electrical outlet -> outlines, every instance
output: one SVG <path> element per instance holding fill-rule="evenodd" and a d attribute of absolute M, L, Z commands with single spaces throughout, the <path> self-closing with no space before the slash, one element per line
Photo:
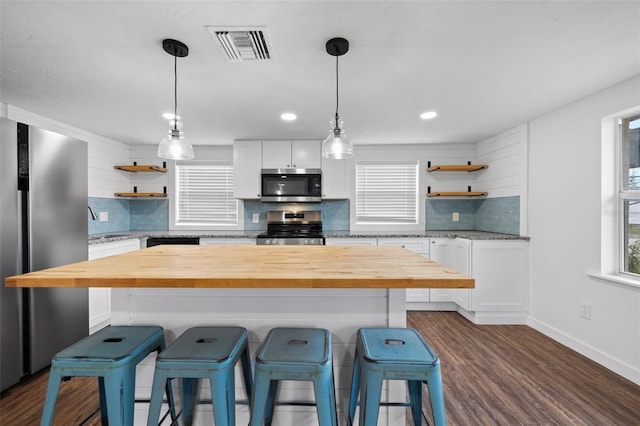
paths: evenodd
<path fill-rule="evenodd" d="M 580 310 L 580 317 L 589 320 L 591 320 L 591 304 L 583 302 L 581 302 L 579 306 Z"/>
<path fill-rule="evenodd" d="M 99 221 L 103 222 L 108 221 L 108 212 L 99 212 Z"/>
<path fill-rule="evenodd" d="M 253 213 L 252 219 L 252 223 L 256 224 L 259 223 L 259 213 Z"/>
<path fill-rule="evenodd" d="M 459 212 L 453 212 L 452 217 L 452 221 L 457 222 L 459 221 Z"/>

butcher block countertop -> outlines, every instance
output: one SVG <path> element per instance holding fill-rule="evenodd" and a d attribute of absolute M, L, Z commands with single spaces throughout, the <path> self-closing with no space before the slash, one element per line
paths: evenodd
<path fill-rule="evenodd" d="M 222 246 L 210 245 L 162 245 L 137 251 L 48 269 L 6 278 L 6 287 L 73 287 L 194 288 L 474 288 L 474 279 L 454 271 L 424 257 L 401 247 L 381 246 L 272 246 L 234 245 Z"/>

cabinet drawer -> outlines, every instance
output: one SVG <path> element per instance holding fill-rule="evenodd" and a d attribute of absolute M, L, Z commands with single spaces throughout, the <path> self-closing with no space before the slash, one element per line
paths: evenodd
<path fill-rule="evenodd" d="M 429 239 L 425 238 L 378 238 L 378 245 L 383 246 L 400 246 L 405 248 L 416 253 L 429 256 Z"/>

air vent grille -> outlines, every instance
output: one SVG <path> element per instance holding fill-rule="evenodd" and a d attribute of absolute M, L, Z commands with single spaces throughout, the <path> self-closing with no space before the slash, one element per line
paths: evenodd
<path fill-rule="evenodd" d="M 265 31 L 261 29 L 224 29 L 208 27 L 208 29 L 214 39 L 223 52 L 227 60 L 234 62 L 242 61 L 267 60 L 271 58 L 271 54 L 269 47 L 268 39 Z"/>

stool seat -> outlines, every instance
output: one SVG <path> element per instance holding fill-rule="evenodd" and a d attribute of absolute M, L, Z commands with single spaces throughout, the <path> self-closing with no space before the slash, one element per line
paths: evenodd
<path fill-rule="evenodd" d="M 325 329 L 301 328 L 277 328 L 272 330 L 257 354 L 256 359 L 257 363 L 273 365 L 280 363 L 291 365 L 306 365 L 315 366 L 328 363 L 330 359 L 331 348 L 330 335 Z"/>
<path fill-rule="evenodd" d="M 416 330 L 404 328 L 368 328 L 358 330 L 349 405 L 349 425 L 353 424 L 358 397 L 361 394 L 359 425 L 364 426 L 373 426 L 377 424 L 381 393 L 383 380 L 407 380 L 411 411 L 414 425 L 422 425 L 422 385 L 426 382 L 429 392 L 429 396 L 435 425 L 442 426 L 446 424 L 439 358 L 423 338 Z"/>
<path fill-rule="evenodd" d="M 165 346 L 163 327 L 153 326 L 108 326 L 57 353 L 52 360 L 46 396 L 40 425 L 48 425 L 52 423 L 56 400 L 61 380 L 77 376 L 98 377 L 102 424 L 121 425 L 132 425 L 135 397 L 135 377 L 137 364 L 154 351 L 160 352 Z M 176 420 L 173 396 L 170 386 L 165 387 L 172 419 Z"/>
<path fill-rule="evenodd" d="M 364 359 L 370 363 L 379 364 L 401 364 L 433 366 L 439 363 L 438 357 L 415 330 L 403 328 L 374 328 L 372 329 L 361 329 L 360 333 L 361 353 Z"/>
<path fill-rule="evenodd" d="M 215 424 L 231 426 L 235 425 L 235 381 L 234 366 L 241 361 L 245 388 L 250 406 L 253 389 L 253 382 L 248 344 L 248 334 L 246 329 L 241 327 L 194 327 L 187 330 L 181 335 L 157 357 L 147 425 L 157 424 L 161 404 L 162 389 L 170 378 L 183 378 L 183 418 L 185 426 L 192 424 L 198 389 L 198 379 L 209 378 Z"/>
<path fill-rule="evenodd" d="M 271 329 L 256 356 L 254 396 L 251 414 L 250 426 L 271 425 L 279 380 L 312 381 L 315 395 L 315 404 L 308 404 L 296 403 L 296 405 L 316 405 L 318 418 L 320 426 L 337 426 L 337 419 L 331 343 L 331 336 L 329 330 L 316 328 L 286 328 L 282 327 Z"/>

